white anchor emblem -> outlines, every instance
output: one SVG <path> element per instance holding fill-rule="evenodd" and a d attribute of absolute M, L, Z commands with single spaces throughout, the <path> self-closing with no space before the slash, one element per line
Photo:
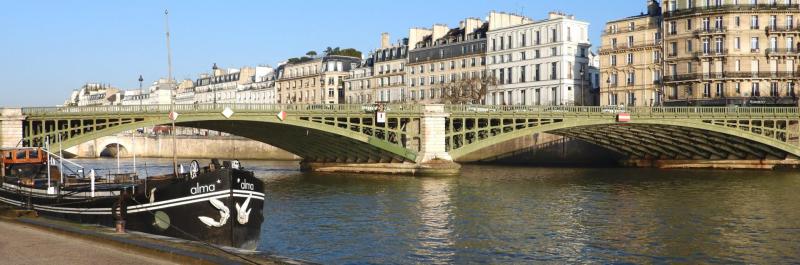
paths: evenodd
<path fill-rule="evenodd" d="M 249 221 L 249 215 L 252 209 L 246 209 L 248 208 L 251 197 L 249 194 L 247 198 L 245 201 L 241 206 L 237 203 L 236 202 L 235 206 L 237 210 L 237 220 L 240 224 L 244 225 L 245 224 Z"/>
<path fill-rule="evenodd" d="M 208 201 L 220 211 L 220 217 L 219 221 L 215 221 L 215 220 L 209 217 L 203 216 L 199 216 L 200 221 L 207 225 L 211 227 L 220 227 L 224 225 L 227 221 L 230 215 L 229 209 L 224 203 L 219 200 L 215 198 L 212 198 Z"/>

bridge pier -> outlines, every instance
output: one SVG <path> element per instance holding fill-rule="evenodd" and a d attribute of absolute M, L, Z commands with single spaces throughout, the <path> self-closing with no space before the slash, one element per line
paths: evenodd
<path fill-rule="evenodd" d="M 422 106 L 422 114 L 415 129 L 419 131 L 419 149 L 416 160 L 412 164 L 411 162 L 399 163 L 341 163 L 301 162 L 301 169 L 310 171 L 321 172 L 377 173 L 386 174 L 421 175 L 455 175 L 459 173 L 460 165 L 454 161 L 450 155 L 446 150 L 446 118 L 450 115 L 445 109 L 444 104 L 430 104 Z"/>
<path fill-rule="evenodd" d="M 20 108 L 0 108 L 0 147 L 14 147 L 18 145 L 23 137 L 23 122 L 25 118 Z"/>

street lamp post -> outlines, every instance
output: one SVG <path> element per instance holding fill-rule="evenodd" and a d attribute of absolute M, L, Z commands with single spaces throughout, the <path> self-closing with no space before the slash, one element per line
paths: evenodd
<path fill-rule="evenodd" d="M 607 85 L 607 88 L 609 91 L 608 95 L 610 96 L 611 95 L 610 92 L 611 84 L 610 86 L 611 82 L 610 77 L 608 77 L 606 81 Z M 612 103 L 609 97 L 609 100 L 608 105 L 613 105 L 610 103 Z M 616 102 L 614 102 L 614 105 L 616 105 Z M 600 97 L 599 95 L 598 97 Z"/>
<path fill-rule="evenodd" d="M 584 105 L 584 101 L 583 103 L 584 97 L 584 76 L 585 72 L 583 68 L 581 68 L 580 71 L 580 94 L 579 105 L 582 106 Z"/>
<path fill-rule="evenodd" d="M 141 74 L 140 75 L 138 79 L 139 83 L 140 95 L 140 112 L 143 105 L 143 88 L 142 83 L 144 79 L 143 78 Z"/>
<path fill-rule="evenodd" d="M 211 87 L 213 95 L 213 105 L 214 109 L 216 109 L 217 101 L 216 87 L 217 86 L 213 85 Z M 218 68 L 215 62 L 212 67 L 212 77 L 216 75 L 216 71 Z"/>

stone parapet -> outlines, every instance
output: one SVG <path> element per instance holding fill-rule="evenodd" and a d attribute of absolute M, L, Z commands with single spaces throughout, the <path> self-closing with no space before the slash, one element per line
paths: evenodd
<path fill-rule="evenodd" d="M 0 108 L 0 147 L 15 147 L 21 142 L 23 134 L 23 122 L 25 118 L 20 108 Z"/>

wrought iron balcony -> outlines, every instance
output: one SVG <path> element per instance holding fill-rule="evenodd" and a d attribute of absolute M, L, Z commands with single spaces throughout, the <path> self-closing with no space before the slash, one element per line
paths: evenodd
<path fill-rule="evenodd" d="M 661 45 L 662 41 L 660 38 L 655 40 L 646 41 L 642 41 L 631 43 L 619 43 L 615 45 L 610 45 L 604 46 L 599 49 L 599 52 L 604 53 L 604 52 L 619 51 L 638 48 L 657 47 Z"/>
<path fill-rule="evenodd" d="M 790 26 L 783 26 L 771 25 L 766 27 L 766 30 L 767 34 L 779 33 L 800 32 L 800 27 Z"/>
<path fill-rule="evenodd" d="M 761 72 L 720 72 L 698 73 L 675 75 L 668 75 L 664 76 L 664 82 L 674 82 L 697 81 L 720 79 L 751 79 L 755 78 L 770 79 L 784 79 L 800 77 L 800 75 L 796 72 L 776 71 L 776 72 L 763 71 Z"/>
<path fill-rule="evenodd" d="M 701 79 L 702 75 L 700 74 L 683 74 L 679 75 L 670 75 L 664 76 L 664 82 L 677 82 L 682 81 L 697 80 Z"/>
<path fill-rule="evenodd" d="M 799 10 L 797 3 L 788 4 L 784 3 L 777 3 L 773 4 L 732 4 L 713 6 L 709 6 L 686 8 L 665 12 L 664 16 L 668 18 L 672 17 L 688 15 L 699 13 L 716 12 L 738 11 L 761 10 Z"/>
<path fill-rule="evenodd" d="M 692 33 L 697 36 L 708 35 L 723 34 L 727 32 L 727 28 L 723 26 L 724 27 L 718 27 L 701 29 L 697 30 L 696 30 Z"/>
<path fill-rule="evenodd" d="M 728 53 L 728 49 L 724 49 L 722 50 L 714 50 L 702 51 L 694 52 L 693 55 L 695 57 L 710 57 L 723 56 L 727 54 Z"/>
<path fill-rule="evenodd" d="M 775 56 L 779 55 L 790 56 L 800 56 L 800 52 L 797 49 L 793 48 L 769 48 L 767 49 L 766 50 L 766 54 L 769 56 Z"/>
<path fill-rule="evenodd" d="M 625 33 L 653 29 L 657 29 L 660 27 L 657 25 L 640 25 L 642 26 L 637 26 L 633 28 L 627 27 L 620 27 L 614 30 L 610 29 L 607 29 L 602 32 L 603 35 L 616 34 Z"/>

